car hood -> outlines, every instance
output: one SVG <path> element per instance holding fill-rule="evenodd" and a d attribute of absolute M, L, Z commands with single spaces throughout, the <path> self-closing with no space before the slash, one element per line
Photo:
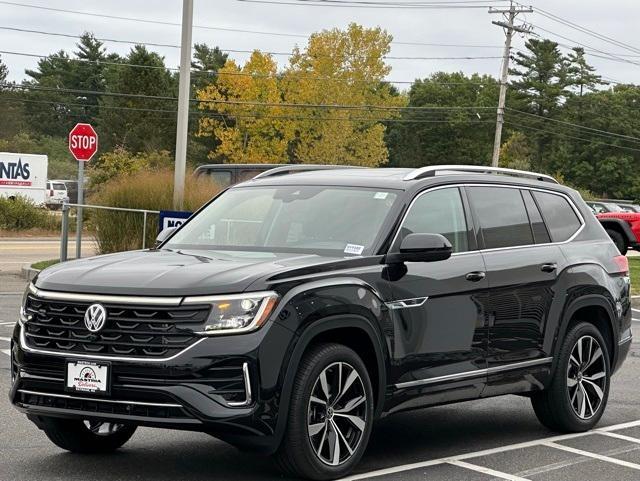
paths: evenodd
<path fill-rule="evenodd" d="M 232 293 L 245 291 L 257 280 L 272 277 L 280 277 L 289 272 L 293 275 L 306 274 L 345 268 L 354 263 L 361 263 L 364 258 L 349 258 L 327 257 L 309 254 L 276 254 L 272 253 L 190 250 L 161 250 L 134 251 L 100 256 L 62 263 L 42 271 L 36 279 L 36 285 L 39 289 L 69 292 L 132 295 L 184 296 Z M 258 284 L 250 289 L 257 290 L 261 288 Z"/>

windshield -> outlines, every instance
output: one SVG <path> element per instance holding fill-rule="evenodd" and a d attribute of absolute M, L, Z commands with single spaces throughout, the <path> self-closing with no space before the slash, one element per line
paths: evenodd
<path fill-rule="evenodd" d="M 229 189 L 192 219 L 172 237 L 166 247 L 171 248 L 203 248 L 221 250 L 233 250 L 275 252 L 299 252 L 329 255 L 355 255 L 370 254 L 375 238 L 398 195 L 392 191 L 358 188 L 348 188 L 317 186 L 284 186 L 280 187 L 254 187 Z"/>

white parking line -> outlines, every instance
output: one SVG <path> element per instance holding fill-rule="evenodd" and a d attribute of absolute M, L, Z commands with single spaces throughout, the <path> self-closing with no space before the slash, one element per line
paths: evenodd
<path fill-rule="evenodd" d="M 0 321 L 0 326 L 9 325 L 15 325 L 16 321 Z"/>
<path fill-rule="evenodd" d="M 602 431 L 598 433 L 600 434 L 615 438 L 628 441 L 629 442 L 636 443 L 640 444 L 640 439 L 625 435 L 613 432 L 608 432 Z"/>
<path fill-rule="evenodd" d="M 529 479 L 494 470 L 489 468 L 472 464 L 462 461 L 449 461 L 447 464 L 455 465 L 456 466 L 485 474 L 501 479 L 512 481 L 530 481 Z"/>
<path fill-rule="evenodd" d="M 483 456 L 487 456 L 499 453 L 542 445 L 549 443 L 592 435 L 601 432 L 609 432 L 633 427 L 640 426 L 640 420 L 609 426 L 597 430 L 586 432 L 562 435 L 509 445 L 445 458 L 436 459 L 391 467 L 354 475 L 342 479 L 342 481 L 357 481 L 421 468 L 460 461 Z M 615 460 L 618 464 L 624 461 Z M 640 465 L 634 465 L 639 467 L 640 469 Z"/>
<path fill-rule="evenodd" d="M 619 465 L 637 470 L 640 470 L 640 464 L 633 463 L 602 455 L 562 445 L 552 442 L 543 442 L 542 445 L 549 447 L 566 451 L 575 454 L 584 456 Z"/>
<path fill-rule="evenodd" d="M 9 342 L 11 341 L 11 338 L 5 337 L 0 337 L 0 341 L 4 341 Z"/>
<path fill-rule="evenodd" d="M 1 352 L 9 356 L 11 355 L 9 349 L 4 349 L 0 350 L 0 352 Z"/>
<path fill-rule="evenodd" d="M 630 309 L 635 312 L 640 314 L 640 309 L 632 308 Z"/>

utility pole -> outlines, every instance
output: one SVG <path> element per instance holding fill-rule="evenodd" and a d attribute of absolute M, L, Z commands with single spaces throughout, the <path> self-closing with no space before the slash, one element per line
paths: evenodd
<path fill-rule="evenodd" d="M 182 210 L 183 208 L 187 145 L 189 113 L 190 83 L 191 54 L 193 12 L 193 0 L 183 0 L 182 32 L 181 39 L 181 55 L 179 79 L 178 107 L 177 120 L 175 165 L 174 178 L 173 206 L 175 210 Z"/>
<path fill-rule="evenodd" d="M 499 99 L 497 111 L 497 118 L 492 159 L 492 166 L 497 167 L 499 163 L 499 159 L 503 124 L 504 124 L 504 114 L 508 77 L 511 43 L 514 32 L 528 33 L 531 28 L 523 24 L 518 26 L 513 24 L 518 13 L 530 13 L 534 10 L 530 7 L 515 7 L 512 0 L 509 9 L 502 9 L 490 7 L 488 13 L 502 13 L 506 21 L 492 21 L 492 24 L 505 28 L 505 42 L 501 68 Z"/>

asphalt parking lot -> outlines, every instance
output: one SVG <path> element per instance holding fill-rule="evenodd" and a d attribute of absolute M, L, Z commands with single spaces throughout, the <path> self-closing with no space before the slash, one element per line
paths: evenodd
<path fill-rule="evenodd" d="M 631 354 L 620 372 L 614 377 L 609 404 L 597 430 L 585 434 L 560 436 L 547 430 L 538 423 L 527 399 L 513 396 L 476 401 L 400 414 L 379 422 L 374 431 L 369 448 L 353 479 L 449 481 L 523 480 L 542 481 L 603 481 L 640 480 L 640 310 L 634 312 L 639 320 L 634 322 L 634 341 Z M 140 428 L 130 442 L 115 454 L 103 456 L 79 456 L 64 452 L 52 445 L 38 429 L 11 407 L 6 396 L 9 386 L 9 339 L 21 298 L 24 280 L 0 274 L 0 392 L 4 393 L 0 398 L 0 480 L 186 480 L 259 480 L 282 479 L 270 460 L 241 452 L 204 434 Z"/>

